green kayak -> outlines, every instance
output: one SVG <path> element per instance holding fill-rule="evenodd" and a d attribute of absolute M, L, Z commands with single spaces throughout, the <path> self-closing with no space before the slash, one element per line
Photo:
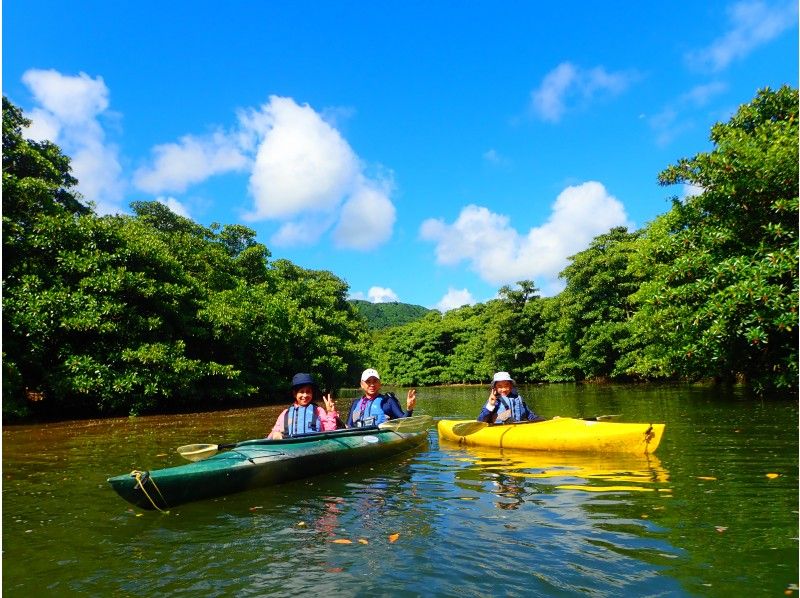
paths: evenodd
<path fill-rule="evenodd" d="M 428 430 L 404 430 L 371 428 L 347 429 L 279 440 L 254 439 L 223 447 L 231 449 L 203 460 L 168 468 L 149 471 L 137 471 L 109 478 L 108 482 L 123 499 L 143 509 L 167 509 L 183 503 L 221 496 L 319 474 L 398 454 L 427 442 Z"/>

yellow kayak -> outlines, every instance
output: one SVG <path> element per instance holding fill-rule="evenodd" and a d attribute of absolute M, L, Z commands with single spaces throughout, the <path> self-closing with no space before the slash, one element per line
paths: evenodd
<path fill-rule="evenodd" d="M 436 426 L 441 440 L 472 446 L 483 446 L 531 450 L 561 451 L 603 452 L 642 454 L 653 453 L 660 443 L 666 424 L 616 423 L 567 418 L 558 418 L 541 422 L 489 425 L 471 420 L 440 420 Z"/>

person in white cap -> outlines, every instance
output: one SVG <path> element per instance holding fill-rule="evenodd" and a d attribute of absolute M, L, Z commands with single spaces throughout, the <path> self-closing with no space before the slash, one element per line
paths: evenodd
<path fill-rule="evenodd" d="M 494 374 L 489 399 L 481 411 L 477 419 L 484 422 L 497 423 L 528 421 L 536 422 L 546 420 L 533 412 L 518 393 L 513 380 L 508 372 L 501 371 Z"/>
<path fill-rule="evenodd" d="M 416 402 L 416 389 L 410 389 L 407 394 L 406 411 L 403 411 L 397 399 L 393 393 L 380 394 L 381 383 L 379 374 L 375 369 L 367 368 L 361 375 L 361 387 L 365 393 L 360 397 L 355 399 L 350 407 L 346 424 L 347 428 L 376 425 L 392 419 L 412 416 Z"/>

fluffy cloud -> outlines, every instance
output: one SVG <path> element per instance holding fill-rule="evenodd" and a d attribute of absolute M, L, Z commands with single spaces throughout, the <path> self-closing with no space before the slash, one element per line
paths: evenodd
<path fill-rule="evenodd" d="M 251 120 L 258 125 L 258 132 L 264 136 L 258 148 L 250 180 L 250 191 L 254 199 L 254 209 L 246 218 L 253 220 L 290 217 L 309 210 L 328 211 L 335 208 L 352 187 L 359 173 L 358 159 L 345 140 L 309 106 L 299 106 L 292 99 L 273 96 L 268 104 L 262 107 L 262 115 Z"/>
<path fill-rule="evenodd" d="M 442 312 L 444 312 L 466 305 L 474 305 L 475 301 L 471 293 L 466 289 L 459 289 L 449 288 L 448 291 L 436 305 L 436 309 Z"/>
<path fill-rule="evenodd" d="M 374 286 L 369 289 L 367 296 L 370 302 L 377 303 L 397 302 L 399 299 L 397 294 L 390 288 L 386 288 Z"/>
<path fill-rule="evenodd" d="M 184 192 L 189 185 L 200 182 L 213 175 L 233 171 L 243 171 L 248 167 L 250 160 L 244 155 L 235 138 L 222 132 L 218 132 L 204 138 L 187 135 L 181 138 L 178 143 L 170 143 L 154 146 L 152 165 L 140 168 L 134 174 L 134 184 L 138 189 L 151 193 L 174 192 Z"/>
<path fill-rule="evenodd" d="M 156 201 L 166 206 L 174 213 L 180 216 L 187 218 L 191 218 L 189 212 L 185 206 L 180 202 L 176 199 L 172 197 L 158 197 Z"/>
<path fill-rule="evenodd" d="M 551 215 L 545 223 L 522 234 L 512 227 L 508 217 L 494 213 L 484 207 L 472 205 L 464 207 L 455 222 L 448 224 L 441 220 L 429 219 L 421 225 L 420 234 L 423 239 L 434 242 L 437 262 L 444 265 L 456 265 L 463 261 L 485 281 L 494 284 L 508 284 L 524 279 L 534 279 L 546 295 L 561 290 L 557 275 L 567 264 L 568 257 L 586 248 L 594 237 L 607 231 L 614 226 L 631 226 L 622 203 L 609 194 L 600 182 L 587 182 L 581 185 L 568 187 L 558 196 L 552 207 Z"/>
<path fill-rule="evenodd" d="M 239 111 L 237 129 L 201 138 L 187 135 L 177 143 L 164 144 L 154 149 L 153 164 L 136 172 L 135 183 L 139 189 L 155 193 L 168 191 L 179 192 L 216 174 L 245 170 L 249 171 L 249 190 L 253 200 L 253 208 L 242 217 L 248 221 L 279 220 L 284 222 L 270 241 L 276 245 L 288 245 L 307 229 L 315 230 L 314 240 L 330 229 L 335 244 L 340 247 L 362 250 L 374 248 L 390 239 L 396 216 L 395 208 L 390 198 L 391 186 L 390 176 L 377 179 L 366 176 L 362 162 L 336 128 L 308 105 L 299 105 L 291 98 L 272 96 L 267 103 L 256 109 Z M 327 111 L 339 118 L 347 115 L 345 111 Z"/>
<path fill-rule="evenodd" d="M 79 180 L 78 189 L 86 201 L 94 202 L 99 214 L 119 212 L 124 190 L 117 148 L 106 141 L 104 130 L 99 120 L 101 116 L 108 115 L 109 91 L 101 77 L 93 79 L 83 72 L 76 76 L 66 76 L 54 70 L 31 69 L 25 72 L 22 79 L 31 92 L 38 105 L 28 113 L 33 123 L 26 133 L 31 139 L 42 140 L 47 139 L 59 145 L 66 155 L 70 155 L 73 174 Z"/>
<path fill-rule="evenodd" d="M 578 67 L 569 62 L 563 62 L 547 74 L 538 88 L 531 92 L 531 106 L 534 114 L 543 120 L 557 123 L 568 109 L 574 108 L 576 103 L 587 103 L 601 95 L 616 95 L 624 91 L 636 76 L 629 72 L 607 72 L 603 66 L 586 69 Z"/>
<path fill-rule="evenodd" d="M 687 54 L 686 59 L 690 66 L 703 70 L 715 72 L 723 70 L 736 60 L 748 55 L 758 47 L 773 40 L 788 29 L 797 25 L 798 7 L 795 0 L 775 5 L 770 5 L 761 1 L 737 3 L 728 8 L 729 26 L 728 31 L 705 48 Z"/>
<path fill-rule="evenodd" d="M 388 192 L 380 186 L 374 185 L 367 181 L 363 181 L 353 192 L 345 202 L 341 210 L 338 223 L 333 233 L 334 242 L 336 246 L 362 250 L 368 250 L 385 243 L 391 236 L 393 227 L 396 217 L 396 210 L 388 196 Z"/>

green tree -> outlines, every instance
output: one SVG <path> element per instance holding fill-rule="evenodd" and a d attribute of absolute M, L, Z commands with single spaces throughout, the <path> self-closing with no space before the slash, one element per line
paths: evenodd
<path fill-rule="evenodd" d="M 634 336 L 621 370 L 647 377 L 713 377 L 721 380 L 746 379 L 761 393 L 776 389 L 797 389 L 798 381 L 798 235 L 798 91 L 785 86 L 776 91 L 762 89 L 751 103 L 742 106 L 729 122 L 712 127 L 713 150 L 679 162 L 662 172 L 658 180 L 664 185 L 693 184 L 701 193 L 673 202 L 672 210 L 656 219 L 645 231 L 631 266 L 647 278 L 633 298 L 639 308 L 632 320 Z"/>
<path fill-rule="evenodd" d="M 628 267 L 638 234 L 628 232 L 625 227 L 618 227 L 594 238 L 589 248 L 569 258 L 571 262 L 559 275 L 566 281 L 566 286 L 548 313 L 548 345 L 543 366 L 547 379 L 552 381 L 612 377 L 623 347 L 630 334 L 628 322 L 634 312 L 629 298 L 638 288 L 641 282 L 639 274 Z"/>

